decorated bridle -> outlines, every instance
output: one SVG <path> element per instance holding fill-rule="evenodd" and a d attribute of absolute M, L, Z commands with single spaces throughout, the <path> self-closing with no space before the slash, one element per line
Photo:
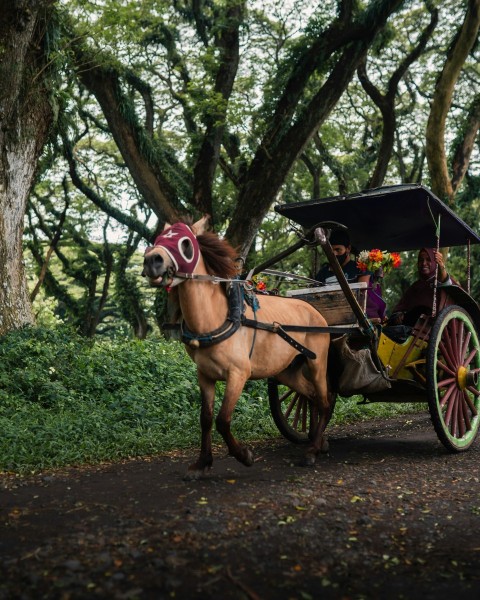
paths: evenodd
<path fill-rule="evenodd" d="M 171 276 L 182 279 L 185 276 L 192 275 L 198 264 L 200 256 L 200 251 L 198 242 L 194 233 L 190 227 L 183 223 L 177 223 L 168 227 L 155 239 L 153 247 L 147 248 L 146 254 L 155 248 L 162 248 L 172 261 L 174 273 L 170 273 Z"/>
<path fill-rule="evenodd" d="M 156 238 L 153 246 L 148 247 L 145 252 L 146 255 L 156 248 L 162 248 L 167 254 L 171 260 L 174 266 L 167 269 L 168 276 L 173 279 L 172 287 L 179 284 L 183 280 L 209 281 L 215 283 L 235 283 L 247 287 L 252 287 L 251 282 L 237 279 L 223 278 L 215 275 L 199 274 L 194 273 L 200 258 L 200 248 L 195 234 L 189 226 L 183 223 L 177 223 L 168 227 L 159 235 Z M 184 245 L 185 241 L 189 241 L 190 245 Z M 186 252 L 187 248 L 193 252 Z"/>

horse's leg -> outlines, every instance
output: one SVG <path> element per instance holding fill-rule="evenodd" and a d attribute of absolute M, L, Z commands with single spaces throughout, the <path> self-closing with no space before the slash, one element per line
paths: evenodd
<path fill-rule="evenodd" d="M 231 420 L 233 412 L 239 397 L 245 384 L 246 378 L 240 374 L 230 375 L 226 382 L 225 392 L 222 404 L 216 419 L 216 426 L 217 430 L 222 436 L 229 450 L 229 453 L 246 466 L 251 466 L 254 461 L 253 454 L 250 449 L 236 440 L 231 431 Z"/>
<path fill-rule="evenodd" d="M 311 437 L 312 441 L 307 450 L 304 461 L 306 466 L 314 466 L 316 457 L 319 453 L 328 451 L 328 441 L 324 432 L 331 415 L 333 409 L 332 402 L 332 398 L 328 391 L 326 372 L 326 356 L 324 361 L 321 356 L 314 361 L 309 361 L 310 377 L 315 389 L 315 397 L 312 401 L 311 410 Z"/>
<path fill-rule="evenodd" d="M 196 479 L 202 476 L 206 470 L 210 469 L 213 463 L 212 448 L 212 429 L 215 394 L 215 382 L 198 371 L 198 380 L 201 392 L 201 412 L 200 416 L 201 430 L 201 447 L 199 456 L 196 462 L 192 463 L 189 467 L 185 477 L 188 480 Z"/>

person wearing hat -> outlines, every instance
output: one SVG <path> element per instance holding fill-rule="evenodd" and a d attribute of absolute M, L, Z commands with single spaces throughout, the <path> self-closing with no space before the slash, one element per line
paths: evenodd
<path fill-rule="evenodd" d="M 347 231 L 338 229 L 331 232 L 329 241 L 333 251 L 343 271 L 348 282 L 351 283 L 364 282 L 369 283 L 371 273 L 367 272 L 362 272 L 357 266 L 356 261 L 351 259 L 351 242 Z M 315 279 L 320 282 L 327 285 L 332 284 L 338 284 L 338 279 L 328 263 L 325 263 L 321 268 L 316 275 Z"/>

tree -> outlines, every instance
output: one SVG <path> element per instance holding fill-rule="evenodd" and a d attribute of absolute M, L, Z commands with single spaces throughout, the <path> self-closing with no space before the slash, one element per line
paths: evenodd
<path fill-rule="evenodd" d="M 457 141 L 456 150 L 452 164 L 452 176 L 449 172 L 445 138 L 447 118 L 452 104 L 456 84 L 469 54 L 478 42 L 478 34 L 480 26 L 480 0 L 468 0 L 467 10 L 462 24 L 456 34 L 449 49 L 444 66 L 436 82 L 431 109 L 428 121 L 426 136 L 426 153 L 430 172 L 432 189 L 437 196 L 453 205 L 455 194 L 465 174 L 466 170 L 480 124 L 480 93 L 476 94 L 469 107 L 465 110 L 463 135 Z"/>
<path fill-rule="evenodd" d="M 53 80 L 51 54 L 55 38 L 55 24 L 53 20 L 53 3 L 49 0 L 26 0 L 19 2 L 0 0 L 0 103 L 0 334 L 33 321 L 33 317 L 24 273 L 22 244 L 23 222 L 27 201 L 34 183 L 38 161 L 50 132 L 54 114 Z"/>

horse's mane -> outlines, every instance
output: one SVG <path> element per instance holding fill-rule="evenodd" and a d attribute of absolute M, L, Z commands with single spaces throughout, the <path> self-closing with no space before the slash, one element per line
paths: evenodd
<path fill-rule="evenodd" d="M 225 240 L 220 238 L 217 234 L 211 232 L 207 232 L 196 237 L 199 244 L 200 250 L 204 260 L 206 268 L 209 274 L 224 278 L 232 278 L 238 274 L 237 267 L 234 260 L 239 256 L 234 248 Z"/>

